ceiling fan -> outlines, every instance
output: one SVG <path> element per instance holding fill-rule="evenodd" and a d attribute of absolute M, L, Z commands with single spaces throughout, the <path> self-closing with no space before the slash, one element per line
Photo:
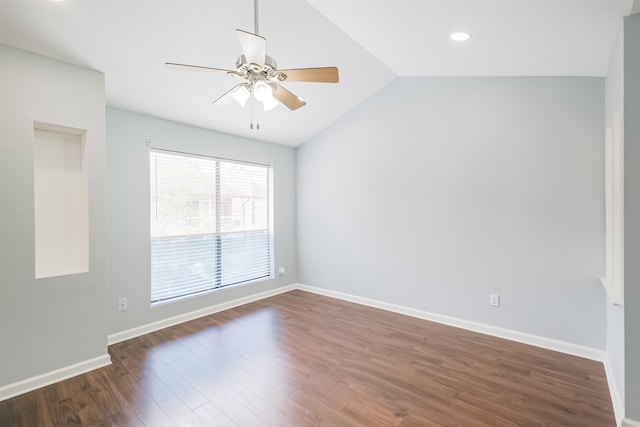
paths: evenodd
<path fill-rule="evenodd" d="M 228 70 L 203 66 L 183 64 L 169 62 L 165 63 L 166 67 L 218 73 L 222 73 L 245 80 L 237 85 L 213 102 L 214 105 L 227 105 L 234 101 L 244 107 L 251 95 L 262 104 L 265 111 L 269 111 L 281 103 L 291 110 L 295 110 L 306 105 L 305 100 L 281 86 L 280 82 L 290 81 L 295 82 L 337 83 L 339 79 L 337 67 L 299 68 L 278 70 L 275 60 L 266 54 L 266 39 L 258 34 L 258 0 L 254 0 L 254 20 L 255 32 L 252 33 L 238 29 L 236 31 L 243 54 L 236 60 L 236 70 Z"/>

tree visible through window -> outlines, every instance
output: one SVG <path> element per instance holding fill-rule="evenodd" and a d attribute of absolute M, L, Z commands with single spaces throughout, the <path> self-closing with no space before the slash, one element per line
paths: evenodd
<path fill-rule="evenodd" d="M 212 291 L 224 287 L 273 278 L 270 184 L 271 167 L 260 165 L 160 151 L 150 151 L 151 270 L 151 304 Z"/>

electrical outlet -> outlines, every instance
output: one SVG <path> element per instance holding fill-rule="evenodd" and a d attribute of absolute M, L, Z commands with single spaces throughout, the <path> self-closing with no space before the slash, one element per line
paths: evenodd
<path fill-rule="evenodd" d="M 127 298 L 122 298 L 118 299 L 118 311 L 120 312 L 125 311 L 127 310 L 128 302 Z"/>
<path fill-rule="evenodd" d="M 285 268 L 283 267 L 279 267 L 278 271 L 278 275 L 281 276 L 283 276 L 285 273 Z"/>
<path fill-rule="evenodd" d="M 497 294 L 490 294 L 490 305 L 492 306 L 499 307 L 500 305 L 500 296 Z"/>

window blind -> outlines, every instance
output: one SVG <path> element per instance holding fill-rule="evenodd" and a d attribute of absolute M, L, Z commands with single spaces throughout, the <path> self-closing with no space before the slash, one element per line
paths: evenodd
<path fill-rule="evenodd" d="M 182 154 L 159 151 L 150 151 L 151 272 L 151 304 L 163 302 L 213 291 L 219 288 L 273 278 L 270 178 L 271 168 L 267 166 Z"/>

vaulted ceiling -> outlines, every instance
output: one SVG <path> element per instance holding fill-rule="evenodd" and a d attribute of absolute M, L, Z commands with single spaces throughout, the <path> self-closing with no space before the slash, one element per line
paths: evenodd
<path fill-rule="evenodd" d="M 267 53 L 276 60 L 279 68 L 338 66 L 341 81 L 337 84 L 286 82 L 282 86 L 307 99 L 307 105 L 295 112 L 280 106 L 268 113 L 237 105 L 215 106 L 211 103 L 239 81 L 224 75 L 166 69 L 164 62 L 177 62 L 232 70 L 241 51 L 234 30 L 238 28 L 253 32 L 253 0 L 0 0 L 0 42 L 105 73 L 108 105 L 235 135 L 294 146 L 299 146 L 399 76 L 605 76 L 621 20 L 632 9 L 632 0 L 263 0 L 259 4 L 259 33 L 267 39 Z M 449 34 L 457 29 L 471 33 L 472 39 L 463 43 L 451 41 Z M 260 130 L 250 129 L 249 124 L 260 120 Z"/>

